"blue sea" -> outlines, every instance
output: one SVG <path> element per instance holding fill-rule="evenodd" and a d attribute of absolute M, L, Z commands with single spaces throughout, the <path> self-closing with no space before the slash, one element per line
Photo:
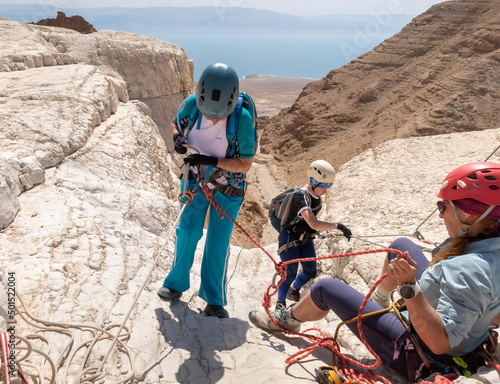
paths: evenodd
<path fill-rule="evenodd" d="M 167 34 L 155 33 L 149 36 L 180 45 L 183 48 L 188 58 L 194 61 L 194 79 L 197 80 L 205 67 L 215 62 L 222 62 L 233 66 L 240 78 L 252 74 L 319 79 L 325 76 L 332 70 L 340 67 L 373 48 L 391 35 L 384 35 L 370 36 L 365 34 L 342 36 L 324 35 L 209 35 Z"/>

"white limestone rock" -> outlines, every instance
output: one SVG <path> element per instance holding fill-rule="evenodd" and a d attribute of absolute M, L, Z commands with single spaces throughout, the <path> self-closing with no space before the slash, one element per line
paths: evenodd
<path fill-rule="evenodd" d="M 186 96 L 192 93 L 194 65 L 192 61 L 188 60 L 183 49 L 176 45 L 163 41 L 125 32 L 107 31 L 100 31 L 90 34 L 81 34 L 75 31 L 61 28 L 22 24 L 12 20 L 0 18 L 0 34 L 5 37 L 0 42 L 0 71 L 16 71 L 40 67 L 55 66 L 83 63 L 101 67 L 102 73 L 116 72 L 127 82 L 127 88 L 117 96 L 122 100 L 127 92 L 129 98 L 143 101 L 150 108 L 152 117 L 159 128 L 162 136 L 167 144 L 169 151 L 173 151 L 173 144 L 170 133 L 170 124 L 177 111 L 177 107 Z"/>
<path fill-rule="evenodd" d="M 49 35 L 40 33 L 42 29 L 38 26 L 20 23 L 9 19 L 0 18 L 0 34 L 2 37 L 0 55 L 0 71 L 15 71 L 47 66 L 70 64 L 77 64 L 76 60 L 66 54 L 59 52 L 57 48 L 48 41 Z M 74 30 L 69 33 L 77 33 Z"/>
<path fill-rule="evenodd" d="M 9 321 L 8 314 L 8 281 L 7 274 L 4 268 L 0 265 L 0 292 L 2 293 L 0 296 L 0 333 L 7 332 L 7 325 Z"/>
<path fill-rule="evenodd" d="M 12 222 L 20 208 L 18 197 L 22 189 L 22 184 L 18 178 L 18 167 L 16 163 L 5 159 L 0 153 L 0 229 L 3 229 Z"/>

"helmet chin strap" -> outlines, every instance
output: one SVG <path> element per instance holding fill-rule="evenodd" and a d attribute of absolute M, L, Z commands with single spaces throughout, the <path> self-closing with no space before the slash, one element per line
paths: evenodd
<path fill-rule="evenodd" d="M 315 187 L 316 189 L 317 185 L 314 185 L 315 180 L 311 177 L 310 178 L 309 182 L 311 186 L 311 189 L 314 193 L 315 191 Z"/>
<path fill-rule="evenodd" d="M 469 228 L 477 223 L 487 216 L 495 207 L 495 205 L 490 205 L 488 209 L 473 223 L 471 224 L 462 223 L 458 218 L 456 212 L 455 206 L 451 200 L 450 202 L 451 206 L 452 206 L 454 218 L 460 223 L 461 227 L 458 237 L 467 237 Z"/>

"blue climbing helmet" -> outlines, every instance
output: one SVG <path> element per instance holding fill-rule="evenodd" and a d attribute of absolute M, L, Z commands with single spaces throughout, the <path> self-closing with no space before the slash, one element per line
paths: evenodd
<path fill-rule="evenodd" d="M 221 119 L 226 117 L 231 114 L 235 107 L 239 94 L 239 80 L 236 71 L 231 67 L 225 64 L 220 63 L 216 63 L 205 68 L 201 75 L 196 87 L 196 104 L 203 115 L 209 118 L 216 119 Z"/>

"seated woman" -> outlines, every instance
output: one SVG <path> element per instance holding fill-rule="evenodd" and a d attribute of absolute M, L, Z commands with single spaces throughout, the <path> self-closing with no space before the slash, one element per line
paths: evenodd
<path fill-rule="evenodd" d="M 500 310 L 500 164 L 488 162 L 477 162 L 460 166 L 448 174 L 438 194 L 439 217 L 443 219 L 450 238 L 435 249 L 430 264 L 416 244 L 405 238 L 395 240 L 390 248 L 404 252 L 405 256 L 389 253 L 383 267 L 383 273 L 389 271 L 389 275 L 377 288 L 373 296 L 381 303 L 389 299 L 390 292 L 397 287 L 405 302 L 411 325 L 407 331 L 401 321 L 390 312 L 364 319 L 362 323 L 364 334 L 369 344 L 385 364 L 414 381 L 416 372 L 408 368 L 407 353 L 394 354 L 395 343 L 402 348 L 407 345 L 406 339 L 411 333 L 433 363 L 439 367 L 454 366 L 453 357 L 461 357 L 470 366 L 466 369 L 473 372 L 477 367 L 474 350 L 482 347 L 488 336 L 490 324 Z M 344 321 L 356 316 L 365 296 L 339 280 L 329 278 L 318 281 L 297 304 L 271 312 L 278 324 L 286 329 L 298 331 L 302 322 L 321 320 L 332 310 Z M 248 318 L 255 325 L 268 331 L 279 330 L 264 312 L 251 311 Z M 364 313 L 380 310 L 380 305 L 368 300 Z M 359 337 L 355 322 L 348 327 Z"/>

